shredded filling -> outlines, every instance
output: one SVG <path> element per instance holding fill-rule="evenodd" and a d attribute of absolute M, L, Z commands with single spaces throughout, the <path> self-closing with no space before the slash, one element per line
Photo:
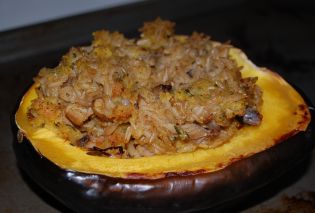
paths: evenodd
<path fill-rule="evenodd" d="M 74 145 L 86 150 L 86 154 L 120 158 L 134 158 L 164 154 L 191 152 L 199 148 L 207 149 L 216 147 L 226 142 L 241 128 L 246 125 L 259 125 L 262 118 L 259 112 L 262 102 L 262 92 L 256 84 L 257 78 L 242 78 L 239 67 L 229 56 L 230 45 L 212 41 L 209 36 L 195 32 L 190 36 L 174 34 L 174 23 L 159 19 L 145 23 L 141 30 L 140 38 L 134 39 L 128 39 L 118 32 L 98 31 L 94 33 L 94 39 L 90 46 L 73 48 L 63 57 L 59 65 L 54 68 L 42 68 L 35 80 L 40 85 L 37 90 L 38 98 L 33 101 L 28 111 L 28 118 L 31 124 L 36 127 L 45 127 L 51 129 Z"/>

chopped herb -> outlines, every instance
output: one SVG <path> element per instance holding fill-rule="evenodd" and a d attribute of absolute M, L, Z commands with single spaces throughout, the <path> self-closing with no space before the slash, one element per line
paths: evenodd
<path fill-rule="evenodd" d="M 183 141 L 189 138 L 189 135 L 181 128 L 177 126 L 174 126 L 175 129 L 177 134 L 178 134 L 178 138 Z"/>
<path fill-rule="evenodd" d="M 190 91 L 189 89 L 185 89 L 185 93 L 189 96 L 192 97 L 193 95 Z"/>
<path fill-rule="evenodd" d="M 175 141 L 177 140 L 177 136 L 173 135 L 169 136 L 169 139 L 174 142 Z"/>
<path fill-rule="evenodd" d="M 116 81 L 122 81 L 123 79 L 126 75 L 127 74 L 123 71 L 125 70 L 118 70 L 119 71 L 115 71 L 113 74 L 113 79 Z"/>

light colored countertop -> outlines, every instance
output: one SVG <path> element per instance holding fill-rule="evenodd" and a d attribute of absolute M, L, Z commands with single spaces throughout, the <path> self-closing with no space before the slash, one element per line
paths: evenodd
<path fill-rule="evenodd" d="M 25 1 L 15 0 L 0 0 L 0 32 L 21 27 L 56 19 L 79 14 L 103 9 L 125 4 L 133 3 L 141 0 L 52 0 L 29 0 Z"/>

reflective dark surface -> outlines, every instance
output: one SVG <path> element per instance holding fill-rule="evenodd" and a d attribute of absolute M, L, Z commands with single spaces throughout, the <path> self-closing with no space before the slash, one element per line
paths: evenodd
<path fill-rule="evenodd" d="M 179 175 L 155 180 L 138 180 L 134 179 L 130 180 L 114 178 L 98 175 L 94 175 L 62 170 L 37 153 L 26 139 L 21 143 L 14 142 L 14 147 L 18 161 L 18 165 L 38 184 L 62 203 L 74 211 L 81 212 L 188 212 L 206 209 L 213 212 L 227 210 L 233 203 L 240 202 L 255 194 L 257 189 L 261 188 L 296 166 L 300 163 L 314 146 L 315 134 L 315 121 L 313 120 L 310 124 L 307 130 L 291 137 L 291 135 L 280 137 L 285 141 L 267 150 L 257 154 L 249 158 L 241 160 L 219 171 L 207 174 L 203 174 L 182 176 Z M 312 115 L 314 118 L 315 113 L 312 109 Z"/>
<path fill-rule="evenodd" d="M 315 8 L 307 1 L 252 1 L 246 0 L 200 1 L 177 0 L 173 1 L 150 1 L 128 6 L 88 14 L 26 28 L 0 33 L 0 132 L 1 136 L 0 151 L 0 212 L 46 212 L 69 211 L 39 187 L 30 179 L 18 170 L 12 147 L 14 139 L 14 134 L 11 130 L 10 118 L 13 114 L 19 99 L 32 82 L 33 78 L 42 66 L 52 67 L 56 66 L 62 55 L 68 50 L 70 46 L 88 44 L 93 31 L 103 28 L 120 31 L 130 36 L 135 36 L 143 21 L 152 19 L 159 16 L 173 20 L 177 23 L 177 33 L 190 33 L 194 30 L 210 34 L 214 40 L 224 41 L 230 40 L 232 44 L 243 49 L 250 59 L 260 66 L 265 66 L 278 72 L 287 80 L 300 88 L 314 104 L 315 98 L 315 56 L 314 52 L 315 46 Z M 314 179 L 315 179 L 314 163 L 315 159 L 314 155 L 309 155 L 293 172 L 284 174 L 274 184 L 266 188 L 233 207 L 231 211 L 242 210 L 258 205 L 281 192 L 290 192 L 294 193 L 300 190 L 306 190 L 315 191 Z"/>

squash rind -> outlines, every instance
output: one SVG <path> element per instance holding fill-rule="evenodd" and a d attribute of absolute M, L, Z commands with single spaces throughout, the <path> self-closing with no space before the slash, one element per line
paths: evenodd
<path fill-rule="evenodd" d="M 257 196 L 257 189 L 269 183 L 282 175 L 290 169 L 293 169 L 299 163 L 306 158 L 314 146 L 315 132 L 315 123 L 313 119 L 305 132 L 300 132 L 286 139 L 286 141 L 247 158 L 241 159 L 225 168 L 219 170 L 215 172 L 200 174 L 188 174 L 185 176 L 177 173 L 173 173 L 169 176 L 159 179 L 133 179 L 115 178 L 102 175 L 89 174 L 72 171 L 64 170 L 38 154 L 27 140 L 23 143 L 14 142 L 14 148 L 20 168 L 25 172 L 38 184 L 62 203 L 69 208 L 76 212 L 166 212 L 189 212 L 208 208 L 208 211 L 215 212 L 221 212 L 222 209 L 231 209 L 231 205 L 244 201 L 248 201 L 249 196 Z M 315 111 L 310 108 L 313 117 L 315 115 Z"/>

